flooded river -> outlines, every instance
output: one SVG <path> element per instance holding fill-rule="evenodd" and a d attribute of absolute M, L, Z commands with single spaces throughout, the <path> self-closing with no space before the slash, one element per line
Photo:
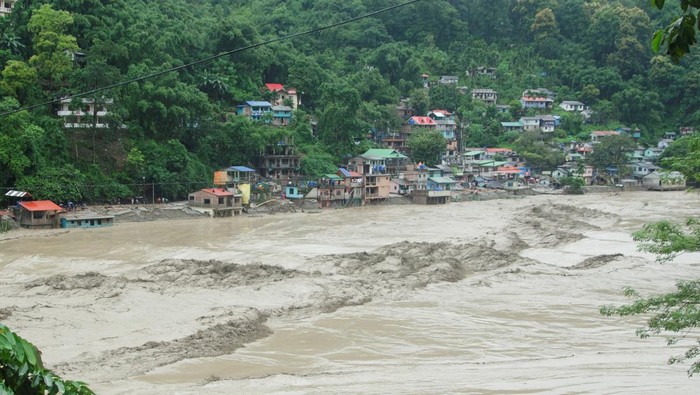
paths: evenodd
<path fill-rule="evenodd" d="M 457 393 L 493 394 L 520 393 L 697 393 L 697 379 L 688 379 L 685 366 L 667 366 L 668 357 L 684 348 L 668 348 L 662 338 L 640 340 L 633 332 L 643 325 L 643 318 L 602 317 L 598 312 L 600 305 L 625 303 L 621 288 L 631 285 L 644 294 L 670 291 L 677 280 L 699 278 L 700 254 L 681 255 L 674 263 L 656 264 L 652 255 L 638 252 L 630 234 L 646 222 L 700 216 L 700 196 L 695 194 L 637 192 L 566 197 L 536 196 L 520 199 L 457 203 L 445 206 L 386 206 L 226 219 L 175 220 L 143 223 L 119 223 L 110 228 L 20 234 L 0 241 L 0 309 L 7 316 L 2 321 L 41 348 L 46 365 L 67 378 L 85 380 L 100 394 L 361 393 L 391 393 L 414 394 Z"/>

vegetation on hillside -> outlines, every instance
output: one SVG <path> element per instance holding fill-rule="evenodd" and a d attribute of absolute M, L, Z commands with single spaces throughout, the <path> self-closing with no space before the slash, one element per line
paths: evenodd
<path fill-rule="evenodd" d="M 643 143 L 651 143 L 665 132 L 700 124 L 700 96 L 696 82 L 700 69 L 695 52 L 687 55 L 677 64 L 652 52 L 649 44 L 654 32 L 677 20 L 677 10 L 667 6 L 660 12 L 648 2 L 624 0 L 524 0 L 424 1 L 328 30 L 247 50 L 87 96 L 108 106 L 110 128 L 64 129 L 55 105 L 41 105 L 58 98 L 155 73 L 249 45 L 337 22 L 402 2 L 398 0 L 306 0 L 158 1 L 41 0 L 16 2 L 10 15 L 0 19 L 0 114 L 35 105 L 33 109 L 0 116 L 0 186 L 30 189 L 35 197 L 79 201 L 102 201 L 142 194 L 146 188 L 157 188 L 156 194 L 173 200 L 211 182 L 212 170 L 233 164 L 255 166 L 260 151 L 283 136 L 292 140 L 303 156 L 302 168 L 310 178 L 322 174 L 377 143 L 375 136 L 401 126 L 394 107 L 405 97 L 419 114 L 435 107 L 456 112 L 463 146 L 514 146 L 518 136 L 501 132 L 500 123 L 526 115 L 516 103 L 524 89 L 545 87 L 557 93 L 557 100 L 581 100 L 594 109 L 594 125 L 584 125 L 580 117 L 564 115 L 555 139 L 580 138 L 594 128 L 613 126 L 640 127 Z M 274 128 L 230 115 L 240 101 L 267 99 L 261 89 L 267 81 L 297 88 L 303 103 L 291 127 Z M 467 88 L 492 88 L 499 92 L 499 103 L 511 105 L 511 115 L 500 113 L 450 86 L 433 87 L 426 93 L 419 75 L 429 73 L 433 82 L 441 75 L 456 75 Z M 496 78 L 467 74 L 481 66 L 496 68 Z M 311 135 L 310 119 L 318 121 L 317 135 Z M 542 151 L 531 144 L 529 152 Z"/>

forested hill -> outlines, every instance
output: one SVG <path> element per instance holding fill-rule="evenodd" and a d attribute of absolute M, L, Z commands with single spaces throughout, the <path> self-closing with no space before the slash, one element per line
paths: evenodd
<path fill-rule="evenodd" d="M 513 144 L 512 137 L 500 131 L 498 115 L 450 87 L 423 90 L 420 74 L 459 76 L 461 86 L 497 89 L 501 105 L 514 103 L 525 89 L 544 87 L 557 93 L 559 99 L 583 101 L 594 109 L 597 125 L 638 126 L 647 141 L 680 126 L 697 126 L 700 122 L 700 69 L 696 54 L 677 65 L 651 52 L 649 44 L 653 31 L 670 22 L 672 10 L 657 11 L 645 0 L 464 0 L 460 1 L 424 0 L 412 5 L 321 32 L 248 50 L 147 80 L 130 83 L 91 97 L 109 109 L 109 128 L 65 128 L 54 104 L 0 117 L 0 188 L 17 187 L 54 200 L 103 200 L 139 194 L 145 182 L 159 184 L 158 195 L 177 198 L 210 182 L 213 169 L 234 164 L 253 166 L 261 150 L 269 143 L 290 135 L 303 154 L 302 171 L 312 176 L 328 172 L 345 158 L 371 146 L 367 131 L 396 130 L 400 124 L 395 109 L 401 98 L 409 97 L 416 112 L 439 107 L 456 113 L 462 123 L 472 125 L 462 136 L 465 144 L 481 145 Z M 400 0 L 74 0 L 35 1 L 18 0 L 9 15 L 0 18 L 0 113 L 153 73 L 262 41 L 331 24 L 404 1 Z M 282 83 L 300 92 L 302 105 L 289 128 L 274 128 L 229 115 L 241 101 L 267 99 L 261 88 L 268 82 Z M 585 131 L 579 120 L 565 122 L 561 137 L 580 135 Z M 467 77 L 467 72 L 483 66 L 496 68 L 497 78 Z M 311 137 L 309 119 L 318 119 L 318 137 Z"/>

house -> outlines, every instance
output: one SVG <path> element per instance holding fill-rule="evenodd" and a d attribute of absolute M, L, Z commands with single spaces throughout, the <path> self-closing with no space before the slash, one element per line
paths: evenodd
<path fill-rule="evenodd" d="M 539 130 L 546 133 L 550 133 L 553 132 L 556 126 L 556 121 L 554 117 L 550 115 L 539 115 L 541 116 L 527 117 L 521 117 L 519 121 L 522 126 L 522 130 L 526 131 Z"/>
<path fill-rule="evenodd" d="M 404 169 L 408 158 L 398 151 L 390 149 L 369 149 L 368 151 L 350 160 L 348 166 L 349 170 L 354 171 L 362 175 L 383 174 L 397 174 Z"/>
<path fill-rule="evenodd" d="M 292 108 L 288 106 L 282 105 L 272 106 L 272 125 L 277 126 L 286 126 L 290 124 L 292 117 Z"/>
<path fill-rule="evenodd" d="M 282 84 L 276 83 L 266 83 L 265 86 L 268 91 L 274 94 L 273 104 L 279 106 L 290 106 L 294 111 L 302 104 L 296 90 L 292 88 L 285 88 Z"/>
<path fill-rule="evenodd" d="M 433 110 L 427 115 L 433 119 L 436 125 L 436 130 L 443 135 L 447 142 L 444 155 L 447 160 L 453 159 L 456 157 L 458 148 L 456 132 L 457 126 L 453 114 L 444 110 Z"/>
<path fill-rule="evenodd" d="M 17 0 L 0 0 L 0 17 L 3 16 L 10 14 L 13 6 L 16 1 Z"/>
<path fill-rule="evenodd" d="M 484 102 L 490 105 L 495 105 L 497 101 L 498 97 L 497 92 L 491 89 L 472 89 L 471 93 L 474 100 L 479 100 Z"/>
<path fill-rule="evenodd" d="M 649 147 L 651 148 L 647 148 L 644 152 L 644 160 L 652 162 L 656 162 L 663 152 L 665 150 L 661 148 Z"/>
<path fill-rule="evenodd" d="M 107 110 L 107 106 L 112 104 L 114 100 L 102 98 L 98 99 L 85 98 L 79 99 L 80 107 L 76 108 L 77 104 L 74 104 L 74 99 L 68 97 L 60 99 L 59 108 L 56 115 L 64 118 L 64 128 L 108 128 L 109 126 L 106 119 L 109 114 Z"/>
<path fill-rule="evenodd" d="M 274 144 L 267 146 L 260 157 L 260 161 L 258 167 L 258 171 L 261 177 L 279 180 L 284 180 L 288 181 L 292 178 L 299 174 L 301 157 L 296 154 L 296 148 L 293 143 L 289 138 L 286 137 Z"/>
<path fill-rule="evenodd" d="M 357 203 L 362 206 L 363 200 L 363 196 L 364 178 L 362 174 L 340 167 L 336 175 L 342 178 L 342 182 L 345 189 L 344 199 L 345 205 Z"/>
<path fill-rule="evenodd" d="M 544 97 L 542 98 L 552 99 L 552 100 L 556 98 L 556 93 L 548 89 L 544 88 L 538 88 L 532 89 L 527 89 L 526 90 L 522 92 L 521 96 L 524 97 L 528 96 L 529 97 Z"/>
<path fill-rule="evenodd" d="M 540 130 L 545 133 L 550 133 L 554 132 L 555 128 L 556 127 L 558 123 L 555 117 L 551 115 L 541 115 L 543 116 L 538 116 L 540 123 Z"/>
<path fill-rule="evenodd" d="M 469 70 L 468 73 L 469 76 L 472 77 L 480 76 L 489 78 L 496 79 L 497 75 L 497 69 L 493 67 L 480 66 L 475 69 Z"/>
<path fill-rule="evenodd" d="M 527 131 L 538 130 L 540 127 L 540 119 L 537 117 L 521 117 L 518 122 L 522 126 L 522 130 Z"/>
<path fill-rule="evenodd" d="M 416 129 L 423 129 L 432 130 L 437 129 L 437 125 L 434 119 L 428 116 L 413 116 L 406 122 L 410 126 L 413 131 L 416 131 Z"/>
<path fill-rule="evenodd" d="M 631 137 L 636 140 L 640 138 L 641 136 L 641 130 L 637 128 L 633 129 L 628 127 L 620 127 L 614 130 L 621 134 L 627 135 Z"/>
<path fill-rule="evenodd" d="M 659 171 L 655 171 L 642 178 L 642 184 L 651 190 L 659 190 L 663 191 L 672 190 L 684 190 L 686 187 L 686 179 L 682 173 L 675 171 L 671 172 Z"/>
<path fill-rule="evenodd" d="M 695 132 L 695 128 L 693 127 L 680 127 L 679 129 L 679 133 L 681 136 L 685 136 L 694 134 Z"/>
<path fill-rule="evenodd" d="M 670 139 L 661 139 L 657 144 L 657 148 L 664 149 L 666 148 L 674 142 L 674 140 Z"/>
<path fill-rule="evenodd" d="M 59 213 L 64 210 L 50 200 L 43 200 L 39 201 L 18 201 L 19 209 L 18 221 L 21 226 L 27 228 L 58 228 L 60 223 L 59 218 Z"/>
<path fill-rule="evenodd" d="M 591 142 L 595 143 L 600 142 L 601 139 L 606 137 L 609 136 L 613 136 L 618 135 L 621 133 L 617 131 L 595 131 L 591 132 L 590 137 Z"/>
<path fill-rule="evenodd" d="M 341 206 L 345 204 L 346 194 L 346 190 L 343 177 L 337 174 L 325 174 L 317 187 L 317 196 L 316 198 L 319 203 L 319 208 L 327 208 Z"/>
<path fill-rule="evenodd" d="M 558 166 L 556 170 L 552 171 L 551 176 L 554 180 L 558 181 L 564 177 L 574 177 L 583 178 L 586 184 L 591 186 L 593 178 L 593 166 L 582 166 L 578 164 L 567 164 Z"/>
<path fill-rule="evenodd" d="M 77 215 L 73 216 L 63 216 L 60 220 L 60 228 L 90 228 L 112 226 L 114 222 L 114 216 L 102 215 Z"/>
<path fill-rule="evenodd" d="M 391 190 L 391 174 L 397 174 L 405 165 L 407 157 L 399 152 L 388 149 L 370 149 L 361 155 L 351 159 L 348 165 L 348 169 L 362 175 L 363 179 L 362 200 L 364 204 L 369 204 L 384 200 L 388 198 Z"/>
<path fill-rule="evenodd" d="M 420 75 L 421 79 L 424 88 L 429 88 L 429 81 L 430 75 L 425 73 Z"/>
<path fill-rule="evenodd" d="M 561 108 L 565 111 L 570 112 L 580 112 L 584 110 L 586 106 L 582 103 L 577 101 L 562 101 L 559 106 Z"/>
<path fill-rule="evenodd" d="M 634 162 L 642 162 L 645 160 L 644 153 L 646 149 L 646 148 L 639 146 L 636 148 L 630 153 L 631 159 Z"/>
<path fill-rule="evenodd" d="M 441 76 L 438 82 L 441 84 L 446 84 L 444 85 L 451 84 L 455 85 L 458 83 L 459 79 L 457 76 Z"/>
<path fill-rule="evenodd" d="M 636 163 L 629 165 L 632 170 L 633 176 L 638 179 L 642 178 L 653 172 L 658 171 L 659 167 L 651 163 L 645 162 Z"/>
<path fill-rule="evenodd" d="M 244 183 L 254 183 L 256 177 L 255 170 L 244 166 L 231 166 L 223 170 L 215 172 L 214 185 L 220 186 L 235 187 L 239 184 Z"/>
<path fill-rule="evenodd" d="M 206 188 L 188 195 L 188 205 L 192 207 L 204 208 L 213 210 L 213 216 L 218 217 L 229 217 L 233 215 L 240 215 L 242 211 L 242 195 L 234 193 L 222 188 Z"/>
<path fill-rule="evenodd" d="M 551 109 L 553 105 L 553 100 L 545 97 L 523 96 L 520 100 L 521 104 L 524 109 Z"/>
<path fill-rule="evenodd" d="M 271 115 L 272 111 L 272 104 L 266 101 L 246 101 L 245 103 L 237 106 L 237 115 L 246 117 L 249 119 L 256 121 L 263 119 L 267 114 Z"/>
<path fill-rule="evenodd" d="M 663 139 L 666 140 L 671 140 L 675 141 L 678 137 L 678 133 L 674 132 L 666 132 L 664 135 Z"/>
<path fill-rule="evenodd" d="M 510 106 L 508 105 L 498 105 L 497 103 L 496 108 L 499 113 L 506 113 L 510 112 Z"/>
<path fill-rule="evenodd" d="M 426 187 L 425 189 L 418 189 L 413 192 L 413 201 L 418 204 L 425 204 L 429 205 L 438 204 L 446 204 L 450 202 L 451 196 L 451 191 L 457 183 L 453 178 L 437 175 L 432 175 L 427 178 Z"/>

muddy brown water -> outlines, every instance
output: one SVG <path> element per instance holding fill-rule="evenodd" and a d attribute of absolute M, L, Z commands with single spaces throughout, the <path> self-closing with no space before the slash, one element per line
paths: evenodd
<path fill-rule="evenodd" d="M 100 394 L 359 393 L 650 393 L 697 394 L 697 379 L 687 379 L 686 366 L 666 366 L 666 358 L 684 348 L 668 348 L 662 338 L 639 340 L 633 331 L 644 323 L 641 318 L 608 318 L 597 314 L 600 305 L 625 302 L 620 290 L 630 284 L 645 293 L 671 290 L 676 280 L 697 278 L 700 270 L 699 254 L 684 254 L 673 263 L 658 265 L 650 255 L 638 252 L 629 234 L 647 221 L 700 215 L 700 197 L 694 194 L 640 192 L 563 197 L 534 196 L 523 199 L 457 203 L 446 206 L 390 206 L 226 219 L 201 219 L 117 224 L 112 228 L 30 233 L 0 241 L 0 306 L 6 318 L 2 321 L 39 346 L 48 365 L 66 377 L 85 380 Z"/>

